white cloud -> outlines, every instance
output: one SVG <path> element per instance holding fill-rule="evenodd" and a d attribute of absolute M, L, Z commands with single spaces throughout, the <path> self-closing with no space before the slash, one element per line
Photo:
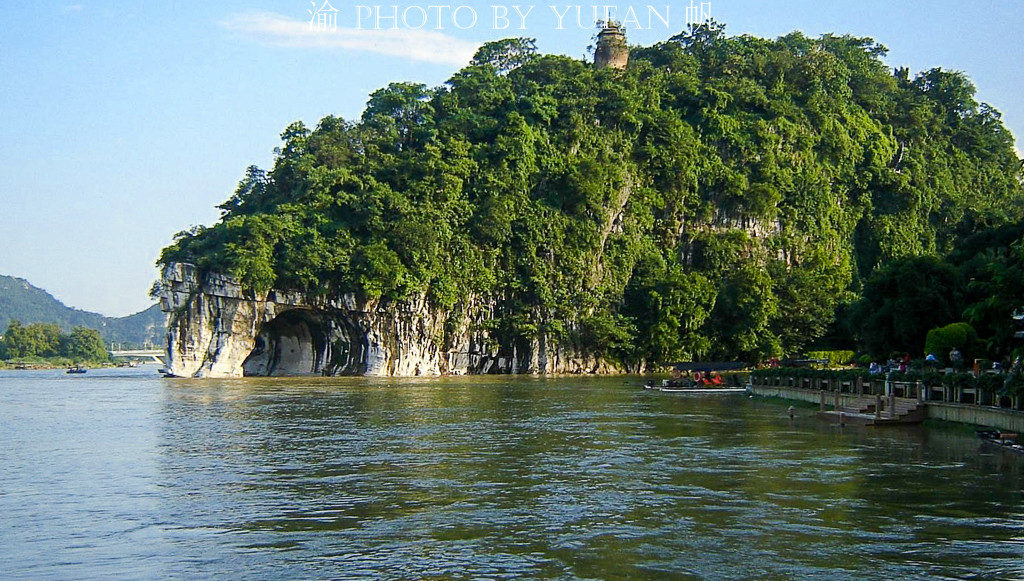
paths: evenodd
<path fill-rule="evenodd" d="M 250 37 L 264 44 L 292 48 L 333 49 L 366 51 L 396 57 L 441 64 L 467 65 L 479 45 L 432 30 L 392 29 L 386 30 L 364 30 L 341 28 L 331 31 L 313 30 L 308 22 L 293 19 L 279 14 L 267 12 L 240 13 L 221 22 L 224 28 Z"/>
<path fill-rule="evenodd" d="M 63 5 L 61 8 L 61 12 L 65 14 L 76 12 L 81 12 L 86 7 L 82 4 L 72 4 L 70 5 Z"/>

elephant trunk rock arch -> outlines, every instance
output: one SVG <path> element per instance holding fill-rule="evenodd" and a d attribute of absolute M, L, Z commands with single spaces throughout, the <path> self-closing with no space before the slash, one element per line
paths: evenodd
<path fill-rule="evenodd" d="M 180 377 L 222 377 L 308 375 L 360 375 L 401 376 L 490 373 L 610 373 L 623 371 L 566 343 L 556 344 L 543 335 L 501 346 L 488 336 L 485 323 L 495 314 L 493 303 L 468 296 L 456 313 L 434 309 L 424 297 L 388 303 L 365 300 L 351 292 L 328 298 L 308 296 L 301 292 L 274 290 L 260 294 L 245 290 L 235 279 L 218 273 L 204 273 L 192 264 L 174 263 L 166 266 L 157 288 L 162 310 L 168 314 L 168 373 Z"/>

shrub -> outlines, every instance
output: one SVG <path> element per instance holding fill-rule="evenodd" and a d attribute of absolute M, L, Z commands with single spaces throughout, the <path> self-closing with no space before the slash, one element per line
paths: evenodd
<path fill-rule="evenodd" d="M 830 351 L 816 351 L 807 353 L 808 359 L 827 359 L 829 367 L 836 367 L 850 364 L 854 359 L 855 354 L 853 351 L 841 350 L 834 350 Z"/>
<path fill-rule="evenodd" d="M 948 354 L 954 347 L 964 351 L 963 361 L 966 363 L 969 359 L 968 350 L 972 349 L 977 341 L 977 334 L 971 325 L 962 322 L 948 325 L 944 327 L 934 328 L 927 333 L 925 345 L 925 352 L 934 354 L 941 360 L 948 361 Z"/>
<path fill-rule="evenodd" d="M 859 376 L 867 379 L 870 375 L 866 369 L 846 369 L 833 372 L 833 376 L 840 381 L 855 381 Z"/>
<path fill-rule="evenodd" d="M 1003 389 L 1006 377 L 1002 375 L 992 374 L 981 374 L 976 380 L 976 386 L 990 392 L 999 392 Z"/>
<path fill-rule="evenodd" d="M 1019 374 L 1013 374 L 1003 380 L 1004 382 L 999 391 L 1000 394 L 1012 396 L 1024 394 L 1024 378 Z"/>

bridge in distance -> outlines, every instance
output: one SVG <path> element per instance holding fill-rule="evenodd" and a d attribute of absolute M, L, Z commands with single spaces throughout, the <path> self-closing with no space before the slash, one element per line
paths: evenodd
<path fill-rule="evenodd" d="M 164 364 L 167 357 L 167 354 L 166 350 L 149 349 L 138 349 L 136 350 L 111 350 L 110 353 L 114 358 L 150 358 L 157 363 Z"/>

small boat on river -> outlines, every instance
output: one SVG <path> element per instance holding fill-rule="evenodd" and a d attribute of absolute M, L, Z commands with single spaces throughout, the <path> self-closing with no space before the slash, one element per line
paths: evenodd
<path fill-rule="evenodd" d="M 644 388 L 665 392 L 715 395 L 742 394 L 747 392 L 748 388 L 740 385 L 735 375 L 731 376 L 732 386 L 728 385 L 729 379 L 718 372 L 722 370 L 734 371 L 746 368 L 748 363 L 742 362 L 686 362 L 673 364 L 673 378 L 662 380 L 659 385 L 649 380 Z"/>
<path fill-rule="evenodd" d="M 67 369 L 66 374 L 83 374 L 87 372 L 87 368 L 83 367 L 80 365 L 73 365 Z"/>
<path fill-rule="evenodd" d="M 671 393 L 685 393 L 703 395 L 716 395 L 739 394 L 747 393 L 747 389 L 743 387 L 733 387 L 693 384 L 688 381 L 685 382 L 677 380 L 663 380 L 660 385 L 649 381 L 644 385 L 644 389 L 649 390 Z"/>
<path fill-rule="evenodd" d="M 695 387 L 693 388 L 659 388 L 659 391 L 671 393 L 684 393 L 700 395 L 714 395 L 743 394 L 747 393 L 747 388 L 730 388 L 726 387 L 722 388 L 703 388 Z"/>
<path fill-rule="evenodd" d="M 1019 435 L 1015 433 L 1003 432 L 996 430 L 978 430 L 977 435 L 985 442 L 1018 452 L 1024 453 L 1024 447 L 1019 440 Z"/>

